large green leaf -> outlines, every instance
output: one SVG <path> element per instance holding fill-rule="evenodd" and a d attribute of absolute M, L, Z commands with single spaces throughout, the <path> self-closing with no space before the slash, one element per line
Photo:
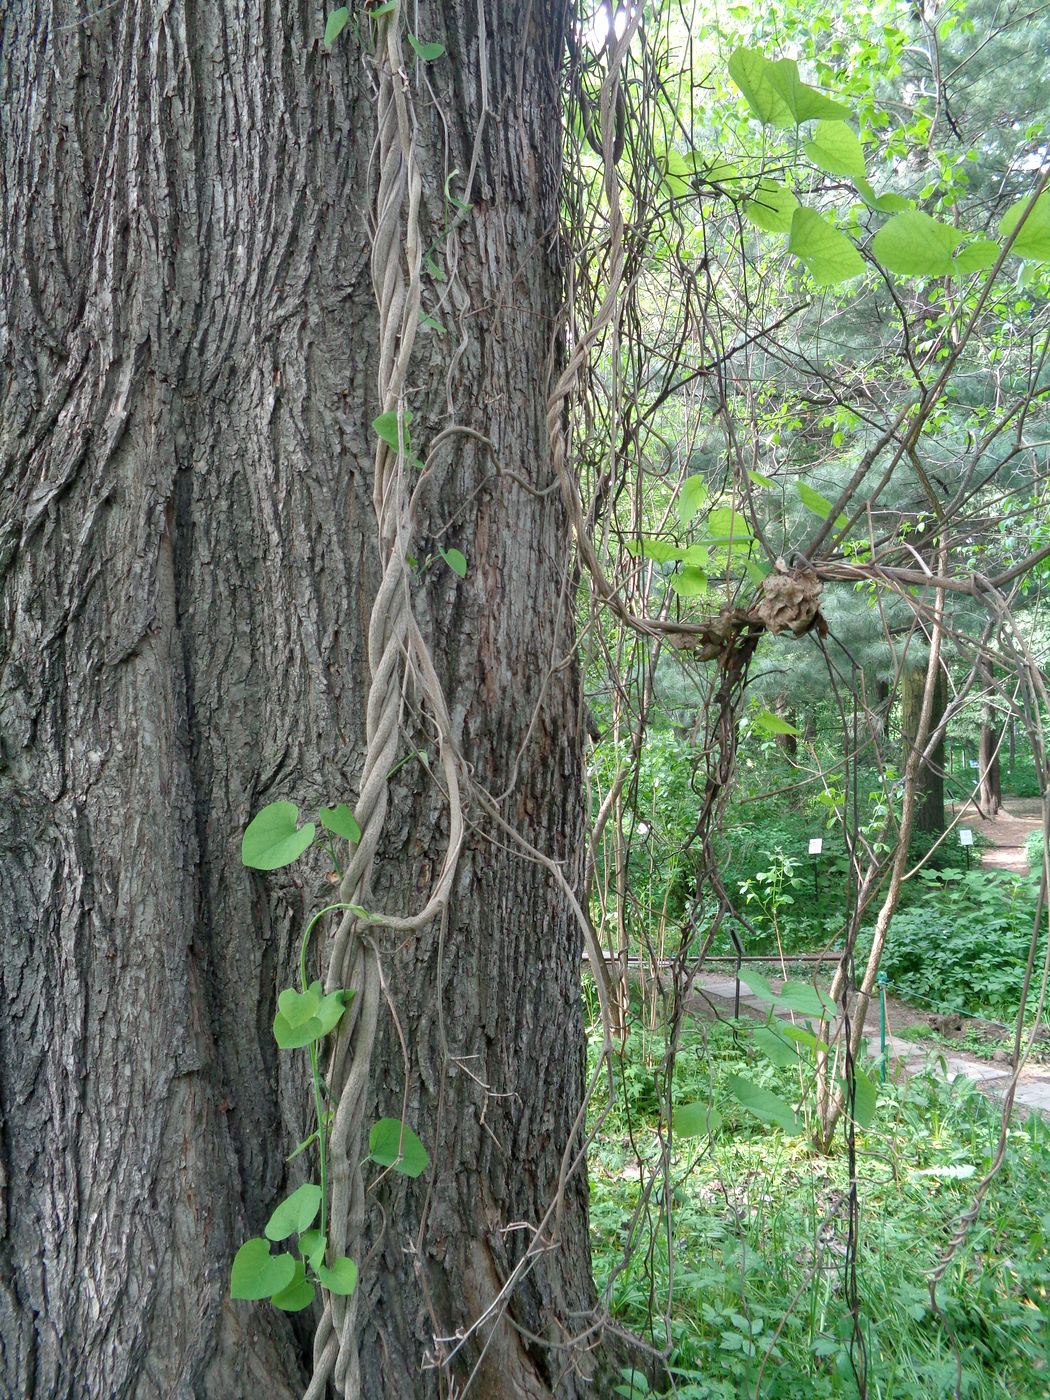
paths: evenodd
<path fill-rule="evenodd" d="M 695 567 L 684 567 L 670 579 L 671 586 L 677 595 L 684 598 L 692 598 L 702 596 L 708 591 L 708 576 L 702 569 Z"/>
<path fill-rule="evenodd" d="M 1035 261 L 1050 260 L 1050 190 L 1040 196 L 1012 245 L 1011 252 L 1023 258 Z M 1012 206 L 1000 222 L 1000 232 L 1005 238 L 1013 232 L 1030 201 L 1030 195 Z"/>
<path fill-rule="evenodd" d="M 305 993 L 299 993 L 289 989 L 281 993 L 273 1027 L 274 1036 L 280 1048 L 289 1050 L 304 1047 L 322 1038 L 332 1030 L 341 1018 L 352 992 L 340 989 L 324 996 L 321 981 L 313 981 Z"/>
<path fill-rule="evenodd" d="M 630 555 L 636 558 L 640 556 L 659 562 L 678 561 L 685 557 L 685 549 L 668 541 L 653 537 L 644 537 L 626 541 L 625 548 Z"/>
<path fill-rule="evenodd" d="M 263 1232 L 270 1241 L 281 1241 L 293 1234 L 302 1234 L 312 1225 L 320 1207 L 321 1193 L 320 1187 L 311 1183 L 305 1183 L 284 1200 L 273 1212 Z"/>
<path fill-rule="evenodd" d="M 404 1175 L 415 1178 L 429 1165 L 429 1157 L 420 1140 L 413 1130 L 399 1120 L 387 1117 L 373 1125 L 369 1137 L 369 1154 L 372 1160 L 383 1166 L 392 1167 Z"/>
<path fill-rule="evenodd" d="M 864 261 L 849 238 L 812 209 L 801 207 L 794 211 L 788 246 L 790 251 L 800 258 L 818 285 L 833 285 L 864 273 Z"/>
<path fill-rule="evenodd" d="M 777 996 L 768 980 L 760 973 L 752 969 L 742 968 L 739 973 L 739 980 L 747 986 L 752 992 L 763 1000 L 771 1004 L 776 1002 Z"/>
<path fill-rule="evenodd" d="M 836 1008 L 832 999 L 809 983 L 789 980 L 785 982 L 779 993 L 778 1004 L 782 1009 L 794 1011 L 804 1015 L 825 1018 L 835 1015 Z"/>
<path fill-rule="evenodd" d="M 863 148 L 858 137 L 851 127 L 840 121 L 819 121 L 811 138 L 804 143 L 804 148 L 811 161 L 821 169 L 832 174 L 862 179 L 866 176 Z"/>
<path fill-rule="evenodd" d="M 918 210 L 910 210 L 893 216 L 875 236 L 871 249 L 879 262 L 890 271 L 904 275 L 936 277 L 949 274 L 953 270 L 952 253 L 965 237 L 965 233 Z"/>
<path fill-rule="evenodd" d="M 703 477 L 699 475 L 691 475 L 684 480 L 680 489 L 678 500 L 678 513 L 683 529 L 687 527 L 699 508 L 705 502 L 708 492 L 708 487 Z"/>
<path fill-rule="evenodd" d="M 296 1272 L 296 1260 L 289 1254 L 271 1255 L 268 1242 L 261 1238 L 252 1238 L 241 1246 L 234 1259 L 231 1274 L 231 1297 L 236 1299 L 259 1300 L 278 1294 L 292 1283 Z"/>
<path fill-rule="evenodd" d="M 774 1064 L 781 1067 L 793 1066 L 797 1063 L 798 1053 L 793 1044 L 779 1033 L 779 1027 L 774 1026 L 757 1026 L 753 1033 L 754 1044 L 759 1051 Z"/>
<path fill-rule="evenodd" d="M 784 719 L 766 710 L 762 710 L 751 716 L 751 723 L 753 727 L 769 735 L 784 735 L 799 736 L 799 730 Z"/>
<path fill-rule="evenodd" d="M 269 870 L 280 868 L 294 862 L 309 846 L 315 837 L 315 825 L 310 823 L 298 828 L 299 808 L 292 802 L 274 802 L 263 808 L 249 824 L 242 837 L 242 861 L 245 866 L 256 869 Z"/>
<path fill-rule="evenodd" d="M 848 109 L 826 97 L 817 90 L 801 80 L 796 62 L 792 59 L 770 60 L 756 50 L 740 46 L 731 55 L 728 67 L 730 75 L 754 113 L 762 123 L 790 129 L 814 118 L 840 120 L 850 116 Z"/>
<path fill-rule="evenodd" d="M 349 21 L 349 9 L 346 5 L 332 11 L 328 16 L 324 36 L 324 43 L 326 48 L 330 48 L 339 36 Z"/>
<path fill-rule="evenodd" d="M 678 1106 L 673 1110 L 673 1130 L 676 1135 L 683 1138 L 714 1135 L 721 1123 L 721 1115 L 718 1110 L 704 1102 L 695 1102 Z"/>
<path fill-rule="evenodd" d="M 742 1076 L 732 1075 L 728 1077 L 728 1087 L 740 1105 L 764 1122 L 780 1127 L 789 1134 L 800 1134 L 803 1129 L 802 1122 L 789 1104 L 771 1091 Z"/>
<path fill-rule="evenodd" d="M 753 194 L 742 206 L 745 216 L 752 222 L 767 232 L 782 233 L 790 231 L 793 213 L 799 203 L 795 195 L 779 183 L 772 181 L 762 181 Z"/>
<path fill-rule="evenodd" d="M 827 519 L 833 508 L 833 503 L 822 494 L 802 481 L 796 481 L 796 485 L 802 505 L 822 519 Z M 835 522 L 836 528 L 840 530 L 845 529 L 848 525 L 848 517 L 839 514 Z"/>
<path fill-rule="evenodd" d="M 966 275 L 989 268 L 993 265 L 999 256 L 1000 248 L 998 243 L 989 239 L 978 239 L 957 252 L 954 259 L 954 270 L 957 274 Z"/>
<path fill-rule="evenodd" d="M 873 1121 L 877 1105 L 878 1091 L 876 1084 L 865 1072 L 855 1067 L 854 1071 L 855 1085 L 855 1094 L 853 1106 L 853 1117 L 858 1126 L 868 1129 Z M 843 1093 L 848 1098 L 847 1084 L 840 1078 L 839 1083 Z"/>

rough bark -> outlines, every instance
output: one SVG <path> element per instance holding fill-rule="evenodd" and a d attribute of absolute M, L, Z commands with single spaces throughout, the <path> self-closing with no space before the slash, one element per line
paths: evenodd
<path fill-rule="evenodd" d="M 980 808 L 987 818 L 995 816 L 1002 804 L 1001 773 L 999 755 L 1000 734 L 995 725 L 995 711 L 990 706 L 986 711 L 979 735 L 979 774 L 980 778 L 979 799 Z"/>
<path fill-rule="evenodd" d="M 938 834 L 945 830 L 945 764 L 943 738 L 928 759 L 919 768 L 916 781 L 914 829 L 917 833 Z M 901 676 L 901 729 L 905 764 L 914 744 L 923 700 L 926 673 L 924 667 L 907 667 Z M 933 696 L 933 705 L 929 727 L 931 733 L 940 723 L 947 705 L 947 676 L 943 669 L 939 673 Z"/>
<path fill-rule="evenodd" d="M 239 832 L 265 801 L 352 802 L 362 743 L 365 626 L 375 573 L 370 484 L 374 311 L 368 274 L 367 175 L 373 127 L 365 36 L 350 30 L 328 56 L 320 7 L 132 1 L 92 8 L 25 3 L 0 11 L 0 141 L 3 147 L 0 379 L 2 651 L 0 655 L 0 1392 L 21 1397 L 293 1397 L 308 1367 L 308 1328 L 265 1306 L 228 1300 L 231 1255 L 306 1168 L 284 1161 L 306 1118 L 302 1055 L 278 1055 L 270 1033 L 276 989 L 288 982 L 303 918 L 330 889 L 320 855 L 277 877 L 252 876 L 239 865 Z M 579 716 L 572 644 L 564 523 L 557 493 L 538 499 L 496 472 L 495 460 L 541 489 L 548 485 L 543 392 L 557 310 L 559 0 L 521 9 L 489 0 L 482 36 L 473 6 L 421 4 L 417 32 L 447 46 L 419 105 L 428 233 L 451 295 L 416 356 L 413 437 L 420 446 L 455 421 L 493 440 L 451 439 L 421 509 L 416 610 L 439 658 L 465 756 L 511 823 L 575 874 L 581 824 Z M 390 1018 L 374 1055 L 376 1115 L 405 1113 L 430 1149 L 432 1169 L 415 1184 L 392 1177 L 375 1192 L 374 1253 L 362 1263 L 368 1396 L 436 1396 L 435 1340 L 472 1323 L 510 1272 L 553 1194 L 583 1081 L 578 931 L 547 873 L 508 849 L 478 814 L 446 924 L 389 951 L 384 973 L 410 1056 L 406 1065 Z M 512 1302 L 523 1331 L 497 1324 L 463 1349 L 453 1366 L 463 1381 L 489 1340 L 473 1394 L 574 1396 L 578 1380 L 561 1342 L 591 1303 L 584 1182 L 575 1178 L 557 1228 Z M 415 908 L 442 850 L 442 806 L 422 765 L 401 768 L 375 888 L 385 907 Z M 477 155 L 471 211 L 448 243 L 445 177 Z M 455 544 L 470 560 L 465 581 L 432 556 Z M 405 755 L 428 742 L 406 710 Z"/>

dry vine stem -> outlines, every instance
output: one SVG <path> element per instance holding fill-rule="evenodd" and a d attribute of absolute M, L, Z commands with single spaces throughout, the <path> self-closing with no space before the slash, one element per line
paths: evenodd
<path fill-rule="evenodd" d="M 335 1108 L 330 1144 L 332 1164 L 331 1248 L 336 1255 L 355 1254 L 364 1232 L 365 1192 L 359 1164 L 363 1158 L 370 1060 L 382 997 L 376 935 L 380 927 L 402 932 L 420 930 L 438 916 L 448 897 L 464 836 L 459 756 L 453 743 L 447 705 L 430 655 L 412 612 L 407 557 L 412 531 L 412 494 L 405 471 L 404 428 L 400 426 L 398 451 L 379 439 L 375 452 L 373 497 L 382 574 L 370 617 L 368 639 L 370 678 L 366 706 L 366 751 L 356 816 L 363 838 L 352 854 L 340 887 L 340 901 L 369 909 L 371 873 L 389 799 L 389 773 L 395 767 L 404 684 L 409 683 L 435 726 L 449 811 L 449 840 L 443 865 L 426 905 L 412 916 L 370 914 L 366 922 L 347 912 L 332 942 L 326 983 L 328 990 L 350 986 L 356 993 L 331 1056 L 327 1079 Z M 400 425 L 421 301 L 419 215 L 421 180 L 415 149 L 414 125 L 396 12 L 381 17 L 376 59 L 378 86 L 377 182 L 371 272 L 379 313 L 378 391 L 382 413 L 396 413 Z M 314 1342 L 314 1369 L 305 1400 L 321 1400 L 330 1381 L 344 1397 L 359 1394 L 360 1380 L 356 1330 L 360 1295 L 348 1300 L 328 1293 Z"/>

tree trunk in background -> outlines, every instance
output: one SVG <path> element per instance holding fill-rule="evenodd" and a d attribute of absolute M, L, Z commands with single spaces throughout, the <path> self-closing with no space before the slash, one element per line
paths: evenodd
<path fill-rule="evenodd" d="M 989 704 L 984 710 L 979 738 L 979 801 L 982 812 L 988 817 L 994 817 L 1002 805 L 1001 776 L 999 754 L 1000 729 L 997 725 L 997 714 L 993 705 Z M 982 679 L 989 692 L 994 683 L 990 668 L 983 668 Z"/>
<path fill-rule="evenodd" d="M 920 766 L 917 780 L 914 831 L 927 834 L 939 834 L 945 830 L 945 790 L 944 774 L 945 754 L 943 739 L 926 763 Z M 901 724 L 904 762 L 913 745 L 922 706 L 926 672 L 925 667 L 908 667 L 901 675 Z M 938 672 L 930 720 L 930 733 L 941 723 L 947 704 L 947 678 L 943 668 Z"/>
<path fill-rule="evenodd" d="M 367 60 L 352 24 L 329 56 L 321 7 L 131 1 L 98 6 L 9 4 L 0 31 L 4 322 L 0 344 L 0 576 L 4 611 L 0 677 L 0 1394 L 38 1399 L 295 1397 L 308 1371 L 310 1321 L 227 1298 L 231 1258 L 308 1167 L 284 1160 L 306 1125 L 305 1054 L 278 1054 L 271 1033 L 276 989 L 289 983 L 302 922 L 330 891 L 320 853 L 270 878 L 240 867 L 240 831 L 266 801 L 353 802 L 363 743 L 365 631 L 376 571 L 371 484 L 375 314 L 368 265 L 368 166 L 375 125 Z M 362 1261 L 367 1396 L 437 1396 L 433 1339 L 474 1322 L 515 1266 L 551 1197 L 580 1100 L 584 1061 L 577 927 L 545 871 L 487 838 L 477 811 L 445 927 L 390 948 L 383 970 L 410 1053 L 407 1070 L 389 1018 L 373 1056 L 375 1114 L 406 1115 L 430 1149 L 432 1168 L 415 1183 L 394 1175 L 374 1193 L 374 1256 Z M 420 448 L 453 421 L 492 438 L 500 464 L 544 489 L 549 483 L 543 388 L 562 293 L 556 246 L 561 4 L 485 4 L 486 36 L 472 6 L 432 3 L 412 24 L 449 52 L 425 71 L 435 100 L 419 101 L 427 237 L 450 276 L 425 294 L 449 333 L 422 335 L 413 364 L 413 437 Z M 572 588 L 559 495 L 535 497 L 501 476 L 479 442 L 459 436 L 446 447 L 420 509 L 415 610 L 437 656 L 466 759 L 513 825 L 576 878 L 582 823 L 578 679 L 571 665 Z M 517 1322 L 492 1328 L 477 1395 L 575 1397 L 580 1382 L 560 1343 L 591 1304 L 585 1181 L 575 1177 L 557 1230 L 513 1297 Z M 444 850 L 443 806 L 420 762 L 399 769 L 374 886 L 379 906 L 413 913 Z M 471 210 L 446 248 L 445 176 L 469 167 L 478 158 Z M 464 581 L 433 556 L 452 545 L 469 557 Z M 405 756 L 433 740 L 406 715 Z M 455 1364 L 461 1381 L 480 1356 L 472 1343 Z"/>

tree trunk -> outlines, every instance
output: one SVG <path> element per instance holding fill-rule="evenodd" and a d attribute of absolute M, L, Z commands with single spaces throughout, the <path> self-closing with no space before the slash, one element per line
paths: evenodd
<path fill-rule="evenodd" d="M 944 743 L 942 739 L 929 758 L 918 770 L 914 830 L 926 834 L 940 834 L 945 828 L 944 767 Z M 902 738 L 905 762 L 914 743 L 925 685 L 925 667 L 907 667 L 901 676 L 901 718 Z M 930 721 L 930 733 L 941 723 L 947 704 L 947 678 L 943 668 L 939 673 L 933 699 L 933 709 Z"/>
<path fill-rule="evenodd" d="M 363 743 L 364 630 L 377 576 L 371 489 L 375 311 L 368 269 L 368 170 L 375 126 L 362 10 L 329 55 L 320 7 L 130 1 L 96 7 L 8 5 L 0 33 L 0 137 L 3 147 L 0 553 L 4 616 L 0 658 L 0 1393 L 21 1397 L 295 1397 L 309 1372 L 309 1322 L 228 1297 L 231 1256 L 306 1171 L 305 1156 L 285 1164 L 308 1119 L 303 1053 L 278 1054 L 271 1033 L 276 990 L 289 982 L 302 923 L 330 889 L 320 854 L 267 878 L 241 868 L 240 831 L 266 801 L 353 802 Z M 434 101 L 419 102 L 426 236 L 447 280 L 427 284 L 426 305 L 448 329 L 417 340 L 411 406 L 418 449 L 455 421 L 492 440 L 450 439 L 419 509 L 415 613 L 436 654 L 465 757 L 508 821 L 577 880 L 582 820 L 578 677 L 571 665 L 572 586 L 559 495 L 533 496 L 498 470 L 513 471 L 540 491 L 549 484 L 543 388 L 562 291 L 557 261 L 560 4 L 484 4 L 485 32 L 473 7 L 433 2 L 412 23 L 448 52 L 425 70 Z M 446 924 L 383 951 L 384 978 L 409 1059 L 388 1016 L 372 1059 L 375 1116 L 404 1114 L 426 1143 L 433 1165 L 417 1182 L 391 1175 L 371 1195 L 372 1253 L 361 1259 L 365 1396 L 437 1396 L 444 1338 L 474 1323 L 518 1263 L 552 1197 L 580 1104 L 584 1061 L 577 926 L 545 869 L 525 860 L 475 811 Z M 478 1362 L 477 1396 L 575 1396 L 582 1381 L 563 1343 L 591 1304 L 585 1182 L 578 1173 L 510 1308 L 448 1363 L 461 1384 Z M 443 852 L 443 806 L 422 762 L 398 770 L 373 888 L 382 907 L 413 913 Z M 476 156 L 470 210 L 450 237 L 446 175 L 457 195 Z M 406 707 L 404 756 L 431 742 Z M 454 545 L 470 562 L 462 581 L 436 555 Z"/>
<path fill-rule="evenodd" d="M 997 715 L 994 705 L 988 704 L 984 709 L 979 738 L 979 800 L 981 809 L 987 818 L 995 816 L 1002 804 L 1001 774 L 999 757 L 1000 733 L 996 728 Z M 994 681 L 990 668 L 983 668 L 982 675 L 987 688 L 990 692 Z"/>

